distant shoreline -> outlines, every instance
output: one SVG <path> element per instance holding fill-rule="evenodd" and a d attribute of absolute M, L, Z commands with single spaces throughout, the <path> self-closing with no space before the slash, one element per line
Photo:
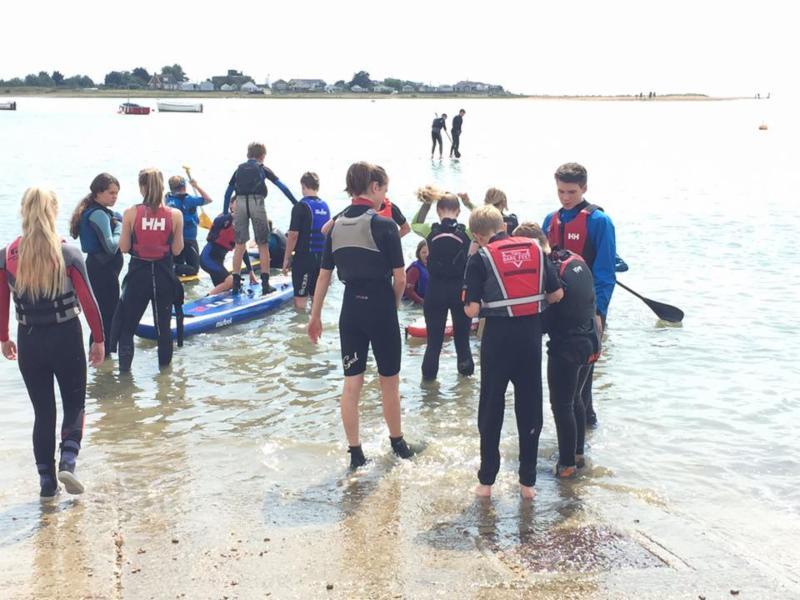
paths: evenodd
<path fill-rule="evenodd" d="M 236 98 L 255 100 L 308 99 L 383 99 L 387 100 L 418 99 L 501 100 L 566 100 L 589 101 L 632 101 L 641 102 L 664 101 L 717 101 L 755 99 L 751 96 L 739 96 L 721 97 L 702 94 L 665 94 L 650 98 L 633 95 L 517 95 L 513 94 L 497 95 L 445 93 L 409 93 L 391 94 L 369 93 L 294 93 L 252 94 L 237 92 L 215 92 L 148 90 L 112 90 L 50 89 L 20 87 L 16 88 L 0 88 L 0 100 L 11 97 L 90 98 L 113 98 L 124 99 L 133 98 L 161 99 L 171 98 L 194 99 Z"/>

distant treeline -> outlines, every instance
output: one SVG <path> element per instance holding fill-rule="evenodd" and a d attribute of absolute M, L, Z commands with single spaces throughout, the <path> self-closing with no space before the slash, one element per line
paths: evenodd
<path fill-rule="evenodd" d="M 60 71 L 56 70 L 51 73 L 42 70 L 37 74 L 30 73 L 23 78 L 16 77 L 8 80 L 0 80 L 0 87 L 33 87 L 56 88 L 91 88 L 99 86 L 87 75 L 76 75 L 66 78 Z M 150 74 L 144 67 L 138 67 L 128 71 L 112 71 L 105 75 L 103 82 L 99 84 L 107 88 L 120 89 L 140 89 L 147 88 L 155 74 Z M 176 64 L 171 66 L 163 66 L 159 75 L 177 83 L 188 80 L 180 65 Z"/>

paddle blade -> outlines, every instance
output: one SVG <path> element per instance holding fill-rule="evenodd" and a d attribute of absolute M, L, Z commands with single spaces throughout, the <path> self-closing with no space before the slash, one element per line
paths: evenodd
<path fill-rule="evenodd" d="M 655 301 L 648 299 L 643 299 L 646 303 L 661 320 L 673 323 L 680 323 L 684 317 L 684 312 L 677 307 Z"/>
<path fill-rule="evenodd" d="M 202 210 L 199 217 L 199 226 L 205 229 L 210 230 L 213 224 L 212 219 Z"/>

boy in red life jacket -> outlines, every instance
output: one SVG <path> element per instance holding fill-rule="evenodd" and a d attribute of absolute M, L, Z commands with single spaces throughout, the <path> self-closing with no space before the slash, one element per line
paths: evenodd
<path fill-rule="evenodd" d="M 494 206 L 486 205 L 474 210 L 470 217 L 470 229 L 480 249 L 467 263 L 465 278 L 465 313 L 469 318 L 486 317 L 481 346 L 481 380 L 478 422 L 480 437 L 481 466 L 478 474 L 479 484 L 474 492 L 479 496 L 490 496 L 500 465 L 499 444 L 505 406 L 505 393 L 509 382 L 514 383 L 515 409 L 519 439 L 519 482 L 522 496 L 529 499 L 534 497 L 538 443 L 543 421 L 541 373 L 542 313 L 547 305 L 560 301 L 563 294 L 556 270 L 545 258 L 540 246 L 534 240 L 509 236 L 502 215 Z"/>

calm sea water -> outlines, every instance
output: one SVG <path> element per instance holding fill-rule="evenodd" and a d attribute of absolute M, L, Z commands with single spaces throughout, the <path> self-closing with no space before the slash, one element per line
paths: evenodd
<path fill-rule="evenodd" d="M 615 222 L 619 253 L 631 267 L 620 279 L 645 296 L 681 307 L 687 315 L 681 327 L 661 324 L 643 303 L 618 287 L 611 304 L 606 354 L 596 371 L 595 400 L 601 425 L 589 438 L 592 467 L 566 491 L 548 475 L 556 449 L 555 432 L 546 399 L 535 519 L 545 533 L 555 531 L 568 515 L 601 515 L 607 522 L 625 521 L 627 507 L 641 505 L 678 517 L 695 532 L 784 575 L 796 569 L 800 531 L 798 359 L 796 291 L 800 285 L 796 192 L 800 183 L 796 147 L 800 125 L 791 105 L 780 101 L 672 102 L 309 100 L 204 100 L 204 114 L 116 115 L 117 99 L 21 99 L 17 113 L 0 113 L 0 243 L 9 243 L 19 231 L 18 203 L 27 185 L 50 185 L 61 198 L 60 230 L 66 235 L 68 216 L 96 174 L 106 170 L 121 179 L 120 208 L 137 201 L 137 170 L 154 165 L 170 176 L 188 164 L 219 210 L 228 179 L 253 139 L 267 143 L 267 164 L 299 195 L 299 175 L 310 169 L 321 175 L 323 196 L 335 210 L 345 205 L 344 176 L 349 163 L 364 159 L 384 165 L 391 178 L 389 195 L 410 219 L 418 206 L 413 191 L 428 182 L 480 199 L 488 186 L 504 188 L 518 216 L 539 221 L 558 205 L 551 173 L 563 161 L 580 161 L 590 170 L 588 199 L 603 206 Z M 419 371 L 424 344 L 404 342 L 401 391 L 406 435 L 430 444 L 418 461 L 392 468 L 374 379 L 362 399 L 362 437 L 368 454 L 379 459 L 354 494 L 340 488 L 346 457 L 337 404 L 341 383 L 336 325 L 342 287 L 331 290 L 324 313 L 325 334 L 316 348 L 305 337 L 306 318 L 288 307 L 263 319 L 187 340 L 168 370 L 158 373 L 154 344 L 139 341 L 131 379 L 119 379 L 112 362 L 90 372 L 85 443 L 81 464 L 94 512 L 150 532 L 171 527 L 211 537 L 247 517 L 282 529 L 340 527 L 374 493 L 403 497 L 382 516 L 425 540 L 434 525 L 464 516 L 478 463 L 477 410 L 478 380 L 457 378 L 453 345 L 445 346 L 438 383 L 421 386 Z M 0 545 L 21 561 L 47 541 L 32 500 L 37 490 L 30 438 L 32 411 L 15 363 L 1 360 L 0 378 L 3 418 L 0 427 Z M 522 544 L 514 517 L 516 434 L 509 402 L 498 491 L 496 533 L 510 545 Z M 465 107 L 461 161 L 430 161 L 429 125 L 436 111 L 452 114 Z M 291 206 L 273 187 L 267 204 L 272 220 L 285 230 Z M 410 322 L 421 313 L 404 306 L 400 322 Z M 417 242 L 413 233 L 403 240 L 409 259 Z M 202 281 L 187 292 L 198 297 L 211 286 Z M 445 533 L 429 544 L 456 547 Z"/>

